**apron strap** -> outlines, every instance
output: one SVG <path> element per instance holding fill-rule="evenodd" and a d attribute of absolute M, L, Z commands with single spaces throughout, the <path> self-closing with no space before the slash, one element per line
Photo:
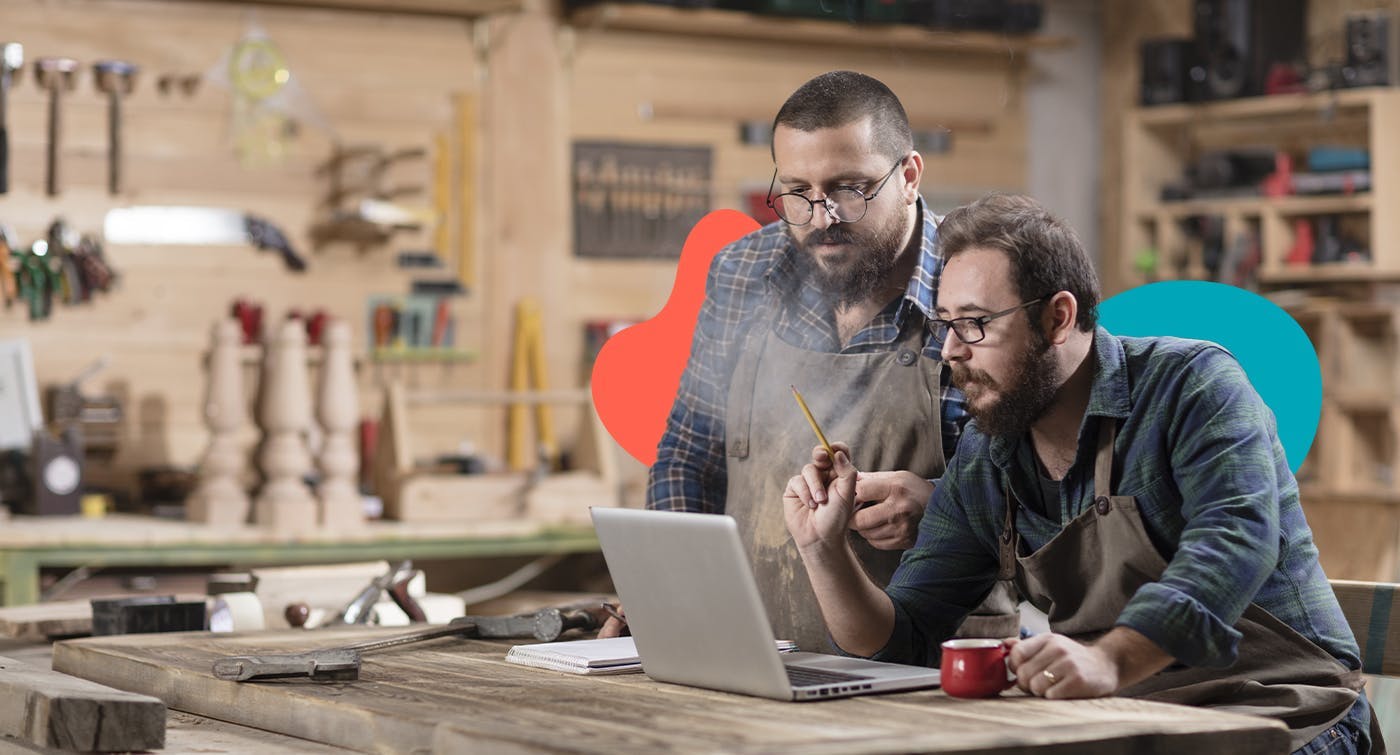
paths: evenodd
<path fill-rule="evenodd" d="M 1005 514 L 1002 531 L 998 543 L 998 572 L 997 579 L 1001 581 L 1009 581 L 1014 579 L 1016 575 L 1017 563 L 1016 559 L 1017 553 L 1018 538 L 1015 529 L 1015 517 L 1019 507 L 1019 502 L 1014 499 L 1011 492 L 1009 481 L 1003 480 L 1004 490 Z"/>
<path fill-rule="evenodd" d="M 1099 423 L 1095 464 L 1095 499 L 1112 497 L 1112 475 L 1113 453 L 1116 436 L 1116 421 L 1109 417 L 1101 417 Z"/>
<path fill-rule="evenodd" d="M 764 297 L 758 305 L 751 327 L 742 340 L 743 346 L 731 376 L 727 394 L 726 454 L 730 457 L 747 458 L 750 451 L 750 427 L 760 359 L 765 349 L 766 339 L 774 331 L 776 304 L 768 297 Z"/>

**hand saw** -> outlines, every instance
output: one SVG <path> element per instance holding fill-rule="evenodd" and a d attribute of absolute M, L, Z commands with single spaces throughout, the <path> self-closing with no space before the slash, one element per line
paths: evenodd
<path fill-rule="evenodd" d="M 306 270 L 306 261 L 293 248 L 283 232 L 268 220 L 241 211 L 223 208 L 184 206 L 137 206 L 110 209 L 105 215 L 104 236 L 108 244 L 181 245 L 252 245 L 261 250 L 278 250 L 289 269 L 299 272 Z"/>

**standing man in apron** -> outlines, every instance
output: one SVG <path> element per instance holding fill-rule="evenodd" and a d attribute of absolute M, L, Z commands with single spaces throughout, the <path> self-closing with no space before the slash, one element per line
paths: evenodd
<path fill-rule="evenodd" d="M 949 388 L 936 343 L 927 328 L 943 264 L 935 252 L 936 220 L 918 194 L 923 169 L 902 104 L 882 82 L 852 71 L 834 71 L 815 77 L 790 96 L 775 118 L 773 141 L 775 169 L 768 201 L 781 219 L 730 244 L 714 258 L 688 364 L 650 475 L 648 509 L 729 514 L 737 520 L 776 635 L 811 651 L 830 647 L 819 609 L 783 521 L 780 499 L 790 470 L 807 461 L 813 435 L 791 393 L 796 385 L 827 434 L 865 432 L 858 496 L 868 504 L 852 522 L 848 536 L 871 577 L 884 585 L 905 549 L 913 544 L 919 520 L 965 419 L 959 394 Z M 1002 636 L 1020 626 L 1008 595 L 986 610 L 999 615 L 974 631 L 982 636 Z M 603 637 L 620 629 L 611 621 Z"/>
<path fill-rule="evenodd" d="M 823 450 L 789 484 L 784 500 L 788 527 L 803 557 L 835 642 L 847 652 L 910 663 L 929 663 L 960 618 L 994 582 L 1008 583 L 1048 615 L 1052 632 L 1012 643 L 1009 665 L 1024 691 L 1051 698 L 1123 695 L 1272 716 L 1290 725 L 1293 748 L 1306 752 L 1367 752 L 1382 746 L 1362 688 L 1358 647 L 1322 570 L 1273 418 L 1234 358 L 1214 343 L 1168 338 L 1123 338 L 1097 327 L 1098 282 L 1091 263 L 1073 232 L 1030 198 L 994 195 L 951 213 L 940 227 L 940 249 L 946 261 L 934 328 L 947 334 L 943 353 L 973 417 L 921 523 L 918 539 L 885 591 L 862 575 L 842 536 L 852 509 L 860 456 L 838 442 L 834 463 Z"/>

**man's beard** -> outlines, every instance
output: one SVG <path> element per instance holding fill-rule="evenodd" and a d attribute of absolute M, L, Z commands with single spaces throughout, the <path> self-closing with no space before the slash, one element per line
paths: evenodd
<path fill-rule="evenodd" d="M 815 229 L 803 240 L 793 236 L 794 243 L 807 257 L 807 273 L 820 290 L 835 303 L 844 304 L 860 302 L 885 286 L 896 267 L 905 245 L 905 229 L 900 216 L 896 215 L 884 226 L 872 227 L 868 233 L 862 234 L 850 225 L 837 223 L 824 229 Z M 825 267 L 817 260 L 814 249 L 820 243 L 839 243 L 855 250 L 854 256 L 839 267 Z"/>
<path fill-rule="evenodd" d="M 953 384 L 966 394 L 969 387 L 987 388 L 998 387 L 1000 396 L 991 405 L 976 409 L 970 400 L 966 406 L 982 433 L 989 436 L 1016 437 L 1024 434 L 1048 411 L 1060 387 L 1048 338 L 1038 333 L 1021 353 L 1016 361 L 1021 367 L 1008 379 L 998 385 L 985 371 L 969 369 L 956 364 L 951 366 Z"/>

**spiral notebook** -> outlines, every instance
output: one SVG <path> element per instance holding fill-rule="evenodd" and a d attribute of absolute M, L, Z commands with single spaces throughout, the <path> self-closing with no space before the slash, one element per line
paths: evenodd
<path fill-rule="evenodd" d="M 643 670 L 632 636 L 600 639 L 554 642 L 513 646 L 506 655 L 506 660 L 517 664 L 578 674 L 599 675 L 637 673 Z M 779 652 L 790 652 L 796 650 L 796 644 L 789 641 L 779 640 L 776 644 Z"/>
<path fill-rule="evenodd" d="M 615 638 L 554 642 L 513 646 L 506 655 L 506 661 L 532 667 L 556 670 L 570 673 L 596 675 L 641 672 L 641 664 L 632 637 L 616 637 Z"/>

